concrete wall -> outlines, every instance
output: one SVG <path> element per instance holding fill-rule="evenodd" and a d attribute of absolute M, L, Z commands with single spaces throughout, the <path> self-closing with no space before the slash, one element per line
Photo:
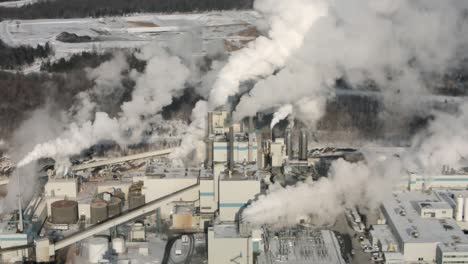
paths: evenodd
<path fill-rule="evenodd" d="M 0 237 L 0 247 L 2 248 L 6 248 L 16 246 L 26 245 L 28 243 L 27 238 L 27 234 L 18 234 L 12 233 L 14 234 L 1 234 Z M 22 250 L 14 251 L 10 252 L 6 252 L 1 254 L 1 263 L 13 263 L 17 261 L 20 262 L 23 260 L 23 257 L 28 257 L 28 252 L 27 248 Z"/>
<path fill-rule="evenodd" d="M 421 257 L 423 261 L 430 262 L 435 261 L 436 257 L 436 251 L 437 243 L 404 243 L 403 254 L 406 262 L 417 262 Z"/>
<path fill-rule="evenodd" d="M 44 188 L 45 188 L 45 195 L 48 196 L 65 196 L 72 199 L 76 199 L 78 192 L 78 188 L 77 179 L 49 179 Z"/>
<path fill-rule="evenodd" d="M 218 205 L 217 201 L 215 197 L 215 181 L 212 179 L 208 180 L 200 180 L 200 212 L 203 213 L 212 213 L 216 211 L 218 207 L 216 206 Z"/>
<path fill-rule="evenodd" d="M 468 263 L 468 252 L 459 251 L 447 252 L 448 251 L 443 252 L 438 246 L 437 248 L 436 258 L 436 262 L 437 264 L 450 263 Z"/>
<path fill-rule="evenodd" d="M 424 186 L 425 190 L 430 187 L 433 188 L 468 188 L 468 175 L 438 175 L 430 177 L 426 177 L 423 175 L 419 175 L 413 174 L 410 175 L 409 188 L 411 191 L 416 190 L 422 190 Z"/>
<path fill-rule="evenodd" d="M 249 200 L 253 200 L 258 193 L 260 193 L 260 182 L 253 180 L 221 180 L 219 183 L 219 210 L 220 214 L 219 216 L 221 221 L 235 221 L 236 216 L 239 211 Z"/>
<path fill-rule="evenodd" d="M 215 238 L 213 229 L 209 227 L 208 234 L 208 264 L 227 264 L 231 263 L 246 264 L 253 264 L 253 256 L 252 250 L 253 246 L 250 238 Z"/>
<path fill-rule="evenodd" d="M 227 162 L 228 160 L 228 147 L 229 143 L 227 142 L 213 142 L 213 162 Z"/>
<path fill-rule="evenodd" d="M 170 194 L 174 192 L 182 189 L 188 187 L 197 183 L 197 178 L 159 178 L 143 177 L 144 184 L 142 192 L 145 195 L 146 203 L 157 199 Z M 188 192 L 180 198 L 184 201 L 194 201 L 198 200 L 199 196 L 199 188 L 195 188 L 190 192 Z M 170 202 L 161 208 L 161 215 L 164 219 L 169 216 L 173 208 L 174 203 Z"/>

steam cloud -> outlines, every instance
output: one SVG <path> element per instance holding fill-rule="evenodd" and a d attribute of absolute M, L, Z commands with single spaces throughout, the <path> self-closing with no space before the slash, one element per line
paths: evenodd
<path fill-rule="evenodd" d="M 195 107 L 194 111 L 205 111 L 193 114 L 193 117 L 199 117 L 200 119 L 192 119 L 191 133 L 187 134 L 182 142 L 182 146 L 180 150 L 172 154 L 172 158 L 180 159 L 185 157 L 193 151 L 200 143 L 205 131 L 197 131 L 206 120 L 206 110 L 212 110 L 227 103 L 229 97 L 238 94 L 241 82 L 270 75 L 279 68 L 283 67 L 289 57 L 298 49 L 303 45 L 304 38 L 306 33 L 317 20 L 326 14 L 326 7 L 323 1 L 293 0 L 289 1 L 273 0 L 257 0 L 254 4 L 254 9 L 263 14 L 265 21 L 269 26 L 268 31 L 268 36 L 261 36 L 251 43 L 245 48 L 233 53 L 226 64 L 220 70 L 210 92 L 207 102 L 199 101 L 199 107 Z"/>
<path fill-rule="evenodd" d="M 278 109 L 278 111 L 274 113 L 273 119 L 270 126 L 272 128 L 278 123 L 283 120 L 291 114 L 292 114 L 293 110 L 293 109 L 292 105 L 288 104 L 287 104 Z"/>
<path fill-rule="evenodd" d="M 173 97 L 178 96 L 185 87 L 184 85 L 189 76 L 190 72 L 178 57 L 173 56 L 156 44 L 145 46 L 136 56 L 141 59 L 147 61 L 147 66 L 144 73 L 131 72 L 136 84 L 132 94 L 132 100 L 122 104 L 120 113 L 118 117 L 110 117 L 106 112 L 97 112 L 93 115 L 93 110 L 98 104 L 90 98 L 104 98 L 112 93 L 121 86 L 120 77 L 122 71 L 129 68 L 122 54 L 118 54 L 110 61 L 93 70 L 90 75 L 96 81 L 96 86 L 88 93 L 80 93 L 80 105 L 83 110 L 78 112 L 74 115 L 74 121 L 59 137 L 37 145 L 18 163 L 19 168 L 43 157 L 52 157 L 65 163 L 69 155 L 75 154 L 103 140 L 113 140 L 121 144 L 137 143 L 141 140 L 143 132 L 147 129 L 151 122 L 162 121 L 158 114 L 164 106 L 169 105 L 172 101 Z"/>
<path fill-rule="evenodd" d="M 243 212 L 244 220 L 254 224 L 294 225 L 301 219 L 307 219 L 311 214 L 315 224 L 331 224 L 339 214 L 343 212 L 344 208 L 359 205 L 364 205 L 370 207 L 377 206 L 381 200 L 391 193 L 391 189 L 398 181 L 404 171 L 399 160 L 392 157 L 380 156 L 378 160 L 373 161 L 368 165 L 362 162 L 356 163 L 350 163 L 340 159 L 333 163 L 328 178 L 322 178 L 317 181 L 308 180 L 295 186 L 283 187 L 275 185 L 268 195 L 262 196 Z M 375 186 L 383 186 L 378 188 Z"/>
<path fill-rule="evenodd" d="M 452 0 L 355 0 L 256 0 L 255 9 L 264 15 L 268 34 L 260 37 L 244 49 L 233 53 L 225 65 L 215 65 L 216 78 L 210 91 L 202 89 L 203 96 L 209 94 L 207 100 L 199 101 L 193 111 L 190 126 L 180 148 L 171 157 L 179 160 L 200 149 L 206 126 L 206 112 L 225 105 L 231 96 L 240 96 L 242 83 L 251 80 L 257 81 L 253 88 L 244 94 L 235 108 L 234 119 L 238 119 L 281 106 L 274 122 L 290 114 L 304 121 L 311 127 L 323 116 L 326 101 L 335 94 L 334 86 L 337 79 L 342 78 L 355 87 L 372 80 L 382 92 L 388 107 L 395 106 L 396 113 L 408 113 L 418 107 L 417 96 L 431 93 L 424 78 L 432 73 L 444 73 L 458 63 L 459 54 L 467 45 L 468 27 L 464 18 L 468 2 Z M 411 154 L 401 160 L 388 157 L 374 160 L 372 155 L 367 155 L 367 163 L 351 164 L 341 160 L 333 163 L 329 179 L 298 184 L 294 187 L 272 189 L 270 194 L 260 199 L 245 211 L 245 218 L 254 223 L 269 223 L 283 217 L 287 225 L 307 213 L 323 220 L 335 217 L 344 207 L 381 200 L 389 191 L 374 187 L 379 186 L 386 188 L 399 180 L 408 165 L 412 165 L 423 171 L 434 173 L 443 165 L 458 165 L 468 153 L 462 134 L 468 124 L 467 107 L 461 106 L 456 116 L 438 113 L 425 135 L 416 138 L 410 150 Z M 131 101 L 123 103 L 120 116 L 112 117 L 103 112 L 93 113 L 98 104 L 95 99 L 108 93 L 106 87 L 119 87 L 113 83 L 128 66 L 117 55 L 114 62 L 89 73 L 96 82 L 96 89 L 90 93 L 81 94 L 83 104 L 74 111 L 75 121 L 60 137 L 36 146 L 18 165 L 23 166 L 41 157 L 64 158 L 104 139 L 127 143 L 138 141 L 150 122 L 158 119 L 158 112 L 180 94 L 190 76 L 190 71 L 181 60 L 156 46 L 148 46 L 138 56 L 149 63 L 144 74 L 132 72 L 136 85 Z M 213 82 L 212 75 L 206 81 Z"/>
<path fill-rule="evenodd" d="M 355 87 L 373 79 L 381 90 L 387 107 L 394 107 L 395 114 L 415 111 L 420 105 L 417 97 L 431 92 L 425 80 L 429 73 L 444 73 L 458 64 L 457 55 L 465 48 L 467 43 L 464 13 L 468 4 L 460 1 L 380 1 L 364 0 L 352 1 L 322 1 L 326 5 L 327 15 L 321 17 L 312 24 L 304 39 L 302 46 L 294 52 L 277 73 L 257 82 L 253 89 L 243 96 L 236 107 L 235 118 L 239 119 L 271 108 L 277 105 L 293 104 L 295 108 L 301 105 L 303 98 L 308 98 L 315 117 L 306 120 L 312 125 L 324 114 L 324 101 L 334 94 L 334 81 L 341 77 Z M 244 218 L 254 223 L 273 223 L 283 218 L 285 224 L 293 224 L 302 216 L 310 214 L 317 220 L 334 219 L 345 207 L 382 201 L 382 195 L 391 192 L 383 189 L 399 181 L 409 167 L 429 175 L 438 173 L 443 165 L 456 166 L 463 162 L 467 153 L 462 131 L 466 131 L 467 106 L 462 105 L 456 117 L 438 112 L 425 134 L 416 138 L 407 156 L 390 161 L 373 160 L 372 155 L 367 155 L 367 163 L 352 164 L 341 160 L 334 163 L 328 179 L 322 179 L 316 182 L 301 183 L 293 187 L 283 188 L 276 187 L 266 196 L 261 198 L 244 211 Z"/>

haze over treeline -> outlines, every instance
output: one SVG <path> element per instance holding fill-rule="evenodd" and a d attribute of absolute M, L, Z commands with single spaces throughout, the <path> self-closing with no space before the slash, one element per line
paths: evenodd
<path fill-rule="evenodd" d="M 195 1 L 191 0 L 56 0 L 54 1 L 46 1 L 37 3 L 33 5 L 29 5 L 18 8 L 0 8 L 0 20 L 15 19 L 63 18 L 91 17 L 114 16 L 132 13 L 157 12 L 165 13 L 182 12 L 191 12 L 217 10 L 250 9 L 253 7 L 253 0 L 199 0 Z"/>

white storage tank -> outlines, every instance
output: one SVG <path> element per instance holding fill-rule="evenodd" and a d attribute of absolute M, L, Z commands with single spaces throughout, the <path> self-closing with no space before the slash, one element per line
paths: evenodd
<path fill-rule="evenodd" d="M 455 217 L 456 221 L 462 221 L 463 219 L 464 201 L 465 200 L 463 196 L 460 193 L 456 198 L 456 210 Z"/>
<path fill-rule="evenodd" d="M 108 250 L 108 239 L 104 237 L 94 237 L 89 240 L 88 247 L 88 258 L 90 263 L 98 263 L 98 262 L 102 261 L 104 256 Z"/>
<path fill-rule="evenodd" d="M 125 241 L 124 239 L 120 237 L 117 237 L 112 239 L 112 246 L 114 250 L 117 254 L 120 254 L 125 253 L 126 249 Z"/>

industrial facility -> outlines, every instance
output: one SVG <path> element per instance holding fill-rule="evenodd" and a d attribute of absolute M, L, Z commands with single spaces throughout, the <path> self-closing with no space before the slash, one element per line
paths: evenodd
<path fill-rule="evenodd" d="M 340 220 L 317 226 L 303 218 L 294 226 L 280 225 L 253 225 L 243 219 L 242 212 L 262 194 L 268 193 L 272 184 L 289 185 L 309 179 L 316 180 L 326 176 L 331 163 L 340 158 L 352 163 L 365 160 L 361 151 L 351 148 L 310 148 L 308 131 L 300 127 L 287 127 L 282 135 L 276 136 L 270 131 L 258 128 L 252 118 L 233 124 L 229 111 L 208 112 L 206 139 L 206 160 L 199 166 L 175 167 L 168 156 L 174 149 L 163 149 L 120 157 L 75 164 L 66 175 L 60 175 L 50 168 L 44 183 L 26 207 L 19 203 L 19 210 L 2 216 L 0 223 L 0 251 L 2 263 L 28 261 L 60 263 L 72 258 L 82 263 L 131 263 L 137 260 L 144 263 L 201 263 L 218 264 L 227 263 L 263 264 L 286 263 L 362 263 L 364 259 L 370 263 L 468 263 L 468 238 L 465 234 L 468 229 L 468 194 L 463 173 L 447 170 L 440 176 L 430 178 L 412 173 L 401 175 L 401 184 L 395 187 L 393 196 L 382 204 L 374 217 L 358 208 L 348 208 L 343 214 L 344 221 Z"/>
<path fill-rule="evenodd" d="M 53 169 L 48 171 L 45 183 L 27 206 L 12 214 L 5 215 L 1 222 L 0 242 L 2 262 L 7 263 L 30 260 L 39 262 L 62 261 L 71 255 L 85 262 L 94 263 L 110 262 L 121 263 L 131 263 L 134 258 L 158 258 L 164 262 L 171 263 L 180 260 L 190 263 L 204 257 L 211 263 L 228 263 L 233 259 L 239 263 L 254 263 L 254 255 L 264 251 L 261 247 L 263 243 L 262 229 L 256 229 L 241 221 L 241 211 L 269 186 L 271 177 L 271 169 L 280 167 L 287 163 L 287 152 L 291 156 L 291 142 L 286 147 L 284 138 L 263 140 L 255 128 L 252 119 L 244 123 L 231 123 L 229 112 L 208 112 L 208 129 L 206 139 L 206 161 L 200 167 L 173 167 L 167 157 L 173 149 L 160 150 L 128 156 L 77 164 L 65 175 L 57 175 Z M 302 131 L 302 145 L 298 159 L 307 163 L 307 135 Z M 123 171 L 113 170 L 114 166 L 125 167 Z M 134 166 L 135 162 L 143 162 L 145 166 Z M 195 239 L 199 235 L 206 238 Z"/>

